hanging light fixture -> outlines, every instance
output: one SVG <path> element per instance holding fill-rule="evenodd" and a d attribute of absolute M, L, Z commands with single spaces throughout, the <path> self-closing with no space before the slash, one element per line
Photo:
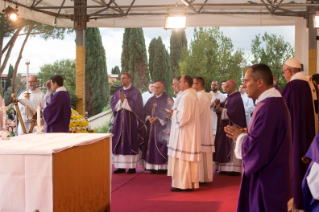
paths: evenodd
<path fill-rule="evenodd" d="M 6 15 L 6 20 L 15 21 L 18 19 L 18 13 L 17 15 L 18 9 L 17 5 L 15 9 L 14 9 L 10 6 L 8 6 L 5 10 L 4 8 L 2 12 Z"/>
<path fill-rule="evenodd" d="M 165 19 L 164 29 L 185 29 L 186 27 L 186 16 L 184 15 L 168 15 L 170 16 L 166 16 Z"/>

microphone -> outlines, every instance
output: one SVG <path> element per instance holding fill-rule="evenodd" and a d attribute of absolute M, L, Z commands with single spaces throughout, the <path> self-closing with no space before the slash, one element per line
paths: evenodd
<path fill-rule="evenodd" d="M 42 87 L 42 84 L 40 84 L 33 87 L 27 89 L 30 89 Z"/>

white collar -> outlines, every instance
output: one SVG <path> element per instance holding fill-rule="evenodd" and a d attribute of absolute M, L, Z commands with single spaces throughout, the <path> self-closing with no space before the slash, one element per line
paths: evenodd
<path fill-rule="evenodd" d="M 65 87 L 63 86 L 59 87 L 58 90 L 57 88 L 55 92 L 63 91 L 67 91 Z"/>
<path fill-rule="evenodd" d="M 156 95 L 156 99 L 157 98 L 161 97 L 163 93 L 159 94 L 161 95 Z"/>
<path fill-rule="evenodd" d="M 242 97 L 246 97 L 247 96 L 246 92 L 243 94 L 241 94 Z"/>
<path fill-rule="evenodd" d="M 278 90 L 274 88 L 271 88 L 265 91 L 259 96 L 257 100 L 258 102 L 262 101 L 267 98 L 274 97 L 282 97 L 282 96 Z"/>
<path fill-rule="evenodd" d="M 302 71 L 300 72 L 298 72 L 291 77 L 290 81 L 291 81 L 298 78 L 302 76 L 307 76 L 306 72 Z"/>
<path fill-rule="evenodd" d="M 132 84 L 130 84 L 126 89 L 123 85 L 123 89 L 126 90 L 130 89 Z"/>
<path fill-rule="evenodd" d="M 203 92 L 205 93 L 205 90 L 200 90 L 202 91 L 199 91 L 196 93 Z"/>
<path fill-rule="evenodd" d="M 41 91 L 37 88 L 34 90 L 29 89 L 28 91 L 31 93 L 36 93 Z"/>

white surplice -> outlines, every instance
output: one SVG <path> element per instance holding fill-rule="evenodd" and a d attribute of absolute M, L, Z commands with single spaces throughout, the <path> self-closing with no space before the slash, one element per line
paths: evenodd
<path fill-rule="evenodd" d="M 214 137 L 212 129 L 212 124 L 210 108 L 211 101 L 212 95 L 211 93 L 207 93 L 203 90 L 197 92 L 198 98 L 198 104 L 200 121 L 201 141 L 202 160 L 199 163 L 199 181 L 202 182 L 209 182 L 213 181 L 213 164 L 212 155 L 215 149 L 214 146 Z"/>
<path fill-rule="evenodd" d="M 168 151 L 169 160 L 168 176 L 172 176 L 172 186 L 176 188 L 185 189 L 199 188 L 199 162 L 202 157 L 201 152 L 199 111 L 197 94 L 195 89 L 190 88 L 184 91 L 183 91 L 179 100 L 176 110 L 174 110 L 172 117 L 172 123 Z"/>
<path fill-rule="evenodd" d="M 37 88 L 34 90 L 29 90 L 29 99 L 30 101 L 35 103 L 41 107 L 43 110 L 46 106 L 45 95 L 42 91 Z M 27 119 L 32 119 L 32 116 L 29 110 L 26 110 L 25 106 L 21 105 L 23 104 L 18 103 L 19 108 L 25 127 L 28 133 L 31 126 L 31 122 L 27 122 L 26 123 Z M 24 135 L 21 124 L 19 121 L 18 130 L 18 135 Z M 25 91 L 19 95 L 18 99 L 25 99 L 24 94 L 28 91 Z M 34 127 L 33 132 L 36 132 L 35 128 Z M 27 114 L 27 118 L 26 116 Z"/>
<path fill-rule="evenodd" d="M 218 119 L 216 112 L 214 111 L 214 107 L 211 107 L 210 109 L 211 113 L 212 124 L 213 134 L 215 137 L 217 129 Z M 213 103 L 216 99 L 216 98 L 220 99 L 220 102 L 224 102 L 227 97 L 227 96 L 219 91 L 215 92 L 217 93 L 211 92 L 212 96 L 211 103 Z"/>
<path fill-rule="evenodd" d="M 245 114 L 247 126 L 248 128 L 250 123 L 251 118 L 251 114 L 252 114 L 255 108 L 254 104 L 252 99 L 248 97 L 246 93 L 245 93 L 241 95 L 243 101 L 245 112 Z"/>
<path fill-rule="evenodd" d="M 147 91 L 143 93 L 142 96 L 143 102 L 143 106 L 145 106 L 145 105 L 149 99 L 153 96 L 153 93 L 151 93 L 148 91 Z"/>
<path fill-rule="evenodd" d="M 173 99 L 174 101 L 173 109 L 176 109 L 178 105 L 178 104 L 183 92 L 181 91 L 179 91 L 176 96 L 177 97 Z"/>

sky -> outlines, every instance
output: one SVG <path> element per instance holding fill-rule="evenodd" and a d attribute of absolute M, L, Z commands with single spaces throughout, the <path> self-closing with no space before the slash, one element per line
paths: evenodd
<path fill-rule="evenodd" d="M 26 44 L 20 64 L 18 69 L 18 73 L 26 73 L 27 69 L 25 63 L 26 58 L 30 60 L 29 73 L 37 73 L 40 71 L 40 67 L 46 64 L 53 64 L 55 61 L 65 59 L 75 59 L 75 33 L 73 33 L 65 36 L 64 40 L 59 40 L 51 39 L 45 40 L 38 37 L 31 37 Z M 294 48 L 295 32 L 295 26 L 281 26 L 279 27 L 221 27 L 221 31 L 232 40 L 235 50 L 240 48 L 244 50 L 245 54 L 250 54 L 251 48 L 251 42 L 257 34 L 263 35 L 265 32 L 278 35 L 283 36 L 285 41 L 290 43 Z M 122 43 L 124 28 L 100 28 L 103 44 L 106 51 L 107 69 L 109 74 L 111 73 L 111 69 L 116 65 L 121 68 L 121 59 Z M 171 30 L 166 30 L 162 28 L 143 28 L 146 47 L 148 50 L 148 46 L 151 40 L 155 37 L 161 36 L 162 39 L 167 49 L 169 49 L 170 42 Z M 24 36 L 20 36 L 17 40 L 8 63 L 14 65 L 19 54 L 20 49 L 24 39 Z M 194 28 L 191 27 L 186 29 L 186 34 L 188 42 L 192 39 Z M 7 74 L 9 65 L 8 64 L 3 74 Z M 5 42 L 9 41 L 5 38 Z"/>

